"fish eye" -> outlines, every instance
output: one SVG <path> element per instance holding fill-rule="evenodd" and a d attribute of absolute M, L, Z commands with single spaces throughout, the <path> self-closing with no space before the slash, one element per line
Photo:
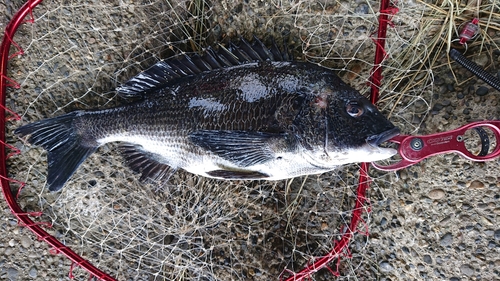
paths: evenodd
<path fill-rule="evenodd" d="M 357 102 L 351 101 L 349 102 L 348 102 L 346 106 L 346 110 L 349 115 L 353 117 L 359 117 L 364 114 L 364 110 Z"/>

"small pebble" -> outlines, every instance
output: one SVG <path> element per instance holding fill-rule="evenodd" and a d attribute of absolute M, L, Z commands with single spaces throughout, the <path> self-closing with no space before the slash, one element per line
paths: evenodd
<path fill-rule="evenodd" d="M 363 3 L 364 4 L 357 5 L 359 6 L 355 8 L 354 12 L 358 14 L 367 14 L 369 11 L 369 7 L 368 5 Z"/>
<path fill-rule="evenodd" d="M 440 111 L 443 107 L 443 105 L 439 103 L 437 103 L 433 106 L 432 110 L 435 111 Z"/>
<path fill-rule="evenodd" d="M 21 245 L 25 248 L 29 248 L 32 244 L 32 240 L 27 236 L 22 236 L 20 239 L 20 241 Z"/>
<path fill-rule="evenodd" d="M 464 274 L 468 276 L 472 276 L 474 274 L 474 270 L 473 269 L 470 265 L 466 264 L 465 264 L 460 267 L 460 271 Z"/>
<path fill-rule="evenodd" d="M 386 261 L 382 261 L 380 264 L 380 271 L 383 272 L 389 272 L 393 270 L 394 269 L 390 263 Z"/>
<path fill-rule="evenodd" d="M 408 178 L 408 174 L 406 170 L 404 169 L 399 171 L 398 170 L 399 177 L 403 180 L 409 179 Z"/>
<path fill-rule="evenodd" d="M 487 236 L 493 236 L 494 233 L 493 230 L 488 230 L 490 229 L 486 230 L 485 229 L 484 234 Z"/>
<path fill-rule="evenodd" d="M 35 267 L 31 267 L 28 274 L 29 274 L 30 277 L 35 278 L 37 277 L 37 269 Z"/>
<path fill-rule="evenodd" d="M 418 115 L 413 115 L 412 119 L 411 123 L 412 121 L 412 124 L 420 124 L 422 121 L 421 117 L 417 116 Z"/>
<path fill-rule="evenodd" d="M 445 80 L 439 76 L 436 76 L 434 80 L 434 84 L 437 85 L 441 85 L 445 83 Z"/>
<path fill-rule="evenodd" d="M 453 237 L 451 233 L 446 233 L 441 239 L 440 241 L 440 245 L 446 247 L 446 246 L 450 246 L 453 242 Z"/>
<path fill-rule="evenodd" d="M 250 268 L 248 271 L 249 276 L 253 277 L 254 275 L 255 277 L 255 272 L 253 268 Z"/>
<path fill-rule="evenodd" d="M 483 182 L 477 180 L 473 180 L 475 181 L 470 182 L 469 187 L 468 185 L 469 188 L 480 189 L 484 188 L 485 186 Z"/>
<path fill-rule="evenodd" d="M 256 269 L 255 268 L 255 273 L 257 277 L 258 277 L 262 276 L 262 272 L 260 270 Z"/>
<path fill-rule="evenodd" d="M 415 107 L 419 108 L 423 108 L 427 106 L 427 104 L 422 100 L 421 99 L 417 100 L 414 104 L 415 104 Z"/>
<path fill-rule="evenodd" d="M 15 268 L 9 268 L 8 267 L 7 272 L 8 277 L 11 281 L 19 279 L 18 278 L 18 273 L 19 273 L 17 269 Z"/>
<path fill-rule="evenodd" d="M 430 191 L 429 190 L 428 197 L 435 200 L 438 200 L 444 197 L 445 196 L 445 192 L 441 189 L 434 189 Z"/>
<path fill-rule="evenodd" d="M 359 33 L 366 33 L 367 29 L 367 27 L 365 26 L 360 26 L 356 28 L 355 31 Z"/>
<path fill-rule="evenodd" d="M 489 61 L 489 60 L 488 56 L 484 53 L 482 53 L 474 59 L 475 63 L 483 67 L 486 67 Z"/>
<path fill-rule="evenodd" d="M 480 96 L 484 96 L 488 94 L 489 90 L 488 88 L 484 86 L 480 86 L 476 91 L 476 95 Z"/>
<path fill-rule="evenodd" d="M 11 248 L 6 248 L 3 253 L 5 255 L 3 256 L 8 256 L 12 255 L 12 252 L 13 254 L 15 248 L 9 247 Z"/>
<path fill-rule="evenodd" d="M 423 257 L 423 261 L 428 264 L 432 264 L 432 257 L 429 255 L 424 255 Z"/>
<path fill-rule="evenodd" d="M 323 231 L 328 229 L 328 224 L 326 222 L 322 222 L 321 225 L 321 230 Z"/>
<path fill-rule="evenodd" d="M 468 87 L 467 90 L 467 94 L 471 94 L 475 92 L 475 87 L 476 86 L 472 85 Z"/>
<path fill-rule="evenodd" d="M 480 217 L 481 221 L 482 224 L 488 226 L 493 226 L 494 224 L 489 220 L 485 217 Z"/>
<path fill-rule="evenodd" d="M 349 69 L 351 71 L 347 72 L 347 74 L 346 76 L 349 81 L 351 81 L 358 77 L 362 70 L 361 64 L 355 63 L 351 65 Z"/>

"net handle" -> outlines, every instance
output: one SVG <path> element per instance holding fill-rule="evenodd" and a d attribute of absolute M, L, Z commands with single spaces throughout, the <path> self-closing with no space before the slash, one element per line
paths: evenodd
<path fill-rule="evenodd" d="M 18 204 L 14 195 L 11 190 L 10 184 L 13 180 L 8 178 L 6 163 L 7 158 L 6 151 L 5 127 L 6 123 L 6 91 L 9 81 L 12 82 L 7 76 L 7 68 L 9 57 L 10 46 L 14 43 L 13 38 L 17 30 L 27 16 L 31 14 L 30 22 L 34 22 L 32 12 L 35 7 L 44 0 L 28 0 L 16 13 L 5 28 L 3 39 L 0 48 L 0 149 L 0 183 L 3 195 L 12 213 L 18 220 L 19 225 L 25 226 L 35 234 L 39 239 L 44 241 L 55 249 L 55 253 L 61 253 L 73 262 L 71 268 L 75 266 L 79 266 L 100 280 L 111 281 L 117 280 L 103 272 L 94 266 L 89 262 L 77 254 L 54 237 L 49 234 L 30 218 L 30 214 L 23 211 Z M 18 54 L 23 54 L 21 49 Z"/>

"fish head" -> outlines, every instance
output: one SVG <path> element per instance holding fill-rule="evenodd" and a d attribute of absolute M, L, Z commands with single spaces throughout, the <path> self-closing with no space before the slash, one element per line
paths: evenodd
<path fill-rule="evenodd" d="M 396 154 L 396 150 L 392 148 L 380 147 L 379 145 L 400 133 L 399 129 L 390 122 L 370 101 L 355 90 L 341 82 L 337 87 L 325 86 L 318 90 L 312 99 L 312 106 L 317 115 L 315 119 L 319 121 L 323 119 L 322 129 L 315 131 L 317 135 L 325 135 L 317 137 L 316 149 L 312 149 L 316 155 L 309 156 L 315 159 L 317 165 L 326 167 L 358 162 L 371 162 L 386 159 Z"/>

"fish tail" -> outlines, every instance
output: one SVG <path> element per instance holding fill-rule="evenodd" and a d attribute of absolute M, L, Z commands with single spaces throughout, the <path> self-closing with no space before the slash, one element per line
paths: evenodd
<path fill-rule="evenodd" d="M 43 147 L 48 153 L 47 162 L 48 160 L 48 169 L 47 184 L 50 191 L 57 191 L 61 189 L 75 171 L 85 159 L 97 149 L 97 146 L 87 144 L 77 132 L 72 122 L 80 115 L 81 111 L 76 111 L 71 113 L 60 116 L 31 123 L 16 129 L 14 133 L 22 137 L 29 136 L 27 140 L 30 144 Z"/>

